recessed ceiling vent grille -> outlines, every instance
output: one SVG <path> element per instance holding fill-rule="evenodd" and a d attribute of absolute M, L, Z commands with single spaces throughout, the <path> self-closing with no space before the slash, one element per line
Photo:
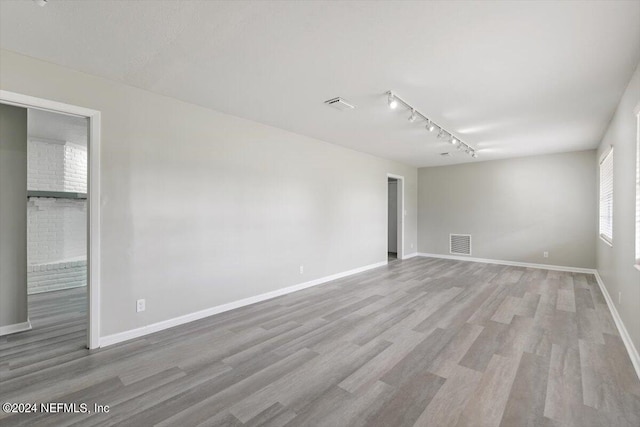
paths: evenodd
<path fill-rule="evenodd" d="M 355 106 L 350 103 L 344 99 L 340 97 L 336 97 L 323 102 L 327 105 L 342 111 L 355 109 Z"/>
<path fill-rule="evenodd" d="M 471 235 L 455 234 L 450 234 L 450 253 L 457 255 L 471 255 Z"/>

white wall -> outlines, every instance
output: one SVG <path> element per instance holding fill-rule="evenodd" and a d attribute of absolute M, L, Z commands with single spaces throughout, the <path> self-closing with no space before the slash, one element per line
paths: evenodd
<path fill-rule="evenodd" d="M 596 150 L 472 163 L 451 166 L 419 168 L 419 252 L 449 255 L 449 234 L 472 234 L 472 257 L 587 268 L 595 267 L 596 211 Z M 544 250 L 549 252 L 549 258 L 542 257 Z"/>
<path fill-rule="evenodd" d="M 398 181 L 389 181 L 388 186 L 388 252 L 398 252 L 397 248 L 398 224 Z"/>
<path fill-rule="evenodd" d="M 23 323 L 27 321 L 27 275 L 26 224 L 26 192 L 27 170 L 27 109 L 0 104 L 0 328 Z"/>
<path fill-rule="evenodd" d="M 631 337 L 636 349 L 640 349 L 640 271 L 634 268 L 635 254 L 635 173 L 637 127 L 634 111 L 640 102 L 640 66 L 634 73 L 606 132 L 598 150 L 599 157 L 613 144 L 614 148 L 613 199 L 613 248 L 597 238 L 597 269 Z M 619 291 L 623 295 L 618 302 Z"/>
<path fill-rule="evenodd" d="M 0 50 L 0 88 L 102 111 L 102 248 L 101 336 L 109 335 L 244 298 L 386 260 L 387 194 L 387 173 L 405 176 L 405 254 L 416 252 L 417 168 L 367 155 L 293 133 L 224 114 L 9 52 Z M 135 313 L 135 299 L 146 298 L 146 312 Z M 299 272 L 299 265 L 305 265 L 303 276 Z"/>

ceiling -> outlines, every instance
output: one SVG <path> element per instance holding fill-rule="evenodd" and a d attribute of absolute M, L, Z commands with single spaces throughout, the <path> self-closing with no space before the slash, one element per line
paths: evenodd
<path fill-rule="evenodd" d="M 420 167 L 596 148 L 640 57 L 640 1 L 509 2 L 467 2 L 351 1 L 347 2 L 233 1 L 200 1 L 70 2 L 51 0 L 45 8 L 30 1 L 4 1 L 0 3 L 0 47 L 217 110 Z M 384 93 L 391 88 L 426 115 L 477 149 L 480 157 L 476 160 L 460 152 L 448 157 L 438 155 L 452 148 L 426 131 L 419 122 L 409 124 L 407 111 L 388 109 Z M 352 111 L 339 111 L 324 105 L 323 101 L 340 95 L 358 107 Z"/>
<path fill-rule="evenodd" d="M 86 118 L 33 109 L 28 109 L 28 134 L 29 138 L 45 140 L 51 140 L 69 142 L 83 146 L 87 145 L 88 122 Z"/>

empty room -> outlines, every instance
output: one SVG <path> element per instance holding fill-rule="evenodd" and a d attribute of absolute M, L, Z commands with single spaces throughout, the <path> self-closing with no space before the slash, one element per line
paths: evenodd
<path fill-rule="evenodd" d="M 400 1 L 0 0 L 0 426 L 217 426 L 640 427 L 640 1 Z"/>

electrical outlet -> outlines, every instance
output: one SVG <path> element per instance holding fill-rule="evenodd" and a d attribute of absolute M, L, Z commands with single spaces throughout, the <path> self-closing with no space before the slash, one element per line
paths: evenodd
<path fill-rule="evenodd" d="M 300 265 L 300 266 L 299 270 L 300 274 L 304 274 L 304 265 Z"/>
<path fill-rule="evenodd" d="M 544 251 L 543 253 L 543 257 L 546 258 L 550 257 L 549 256 L 549 252 L 548 251 Z"/>
<path fill-rule="evenodd" d="M 414 244 L 412 242 L 410 245 L 411 250 L 412 249 L 414 248 Z"/>
<path fill-rule="evenodd" d="M 141 312 L 145 311 L 146 307 L 146 303 L 145 299 L 138 299 L 136 302 L 136 312 Z"/>
<path fill-rule="evenodd" d="M 622 292 L 619 292 L 618 295 L 618 304 L 621 304 L 622 294 Z"/>

